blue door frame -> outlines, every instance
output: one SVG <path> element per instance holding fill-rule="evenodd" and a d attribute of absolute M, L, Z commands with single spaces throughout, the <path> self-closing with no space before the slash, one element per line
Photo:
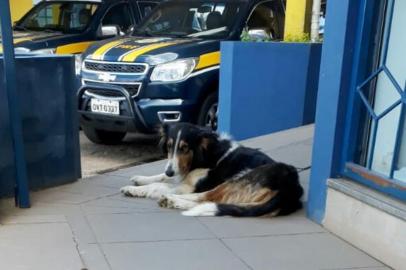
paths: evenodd
<path fill-rule="evenodd" d="M 10 11 L 9 1 L 0 1 L 0 19 L 2 40 L 4 64 L 5 83 L 7 94 L 11 129 L 12 135 L 15 165 L 16 171 L 16 178 L 15 193 L 16 205 L 22 208 L 26 208 L 30 207 L 29 191 L 28 187 L 26 159 L 25 160 L 23 137 L 22 130 L 22 126 L 17 93 L 14 52 L 13 39 Z"/>
<path fill-rule="evenodd" d="M 397 106 L 402 106 L 401 115 L 404 119 L 406 95 L 401 86 L 397 84 L 390 72 L 385 66 L 379 67 L 375 70 L 368 70 L 369 56 L 367 48 L 372 41 L 373 36 L 370 32 L 374 31 L 372 20 L 376 19 L 376 5 L 383 1 L 377 0 L 363 0 L 359 1 L 345 0 L 329 0 L 327 7 L 326 29 L 321 62 L 315 133 L 313 151 L 312 170 L 310 178 L 309 196 L 307 208 L 308 217 L 321 224 L 324 216 L 327 192 L 327 178 L 346 177 L 400 199 L 406 199 L 406 190 L 404 184 L 393 179 L 394 166 L 392 166 L 389 178 L 371 171 L 371 156 L 365 166 L 355 165 L 354 160 L 355 148 L 361 133 L 359 129 L 361 111 L 362 105 L 374 121 L 378 121 Z M 361 90 L 363 86 L 374 78 L 380 72 L 385 72 L 399 93 L 400 99 L 376 116 Z M 402 125 L 398 129 L 394 159 L 398 157 Z M 388 0 L 387 19 L 391 21 L 394 0 Z M 389 36 L 384 36 L 383 41 L 383 46 L 387 46 Z M 376 137 L 376 130 L 372 130 L 372 145 Z M 386 57 L 386 49 L 381 57 Z"/>
<path fill-rule="evenodd" d="M 317 101 L 316 121 L 312 160 L 312 168 L 309 187 L 309 194 L 307 206 L 307 213 L 309 217 L 316 222 L 321 223 L 324 217 L 327 189 L 327 178 L 339 177 L 344 140 L 343 140 L 345 129 L 344 123 L 346 115 L 346 107 L 350 90 L 353 66 L 354 54 L 354 45 L 357 37 L 359 21 L 360 1 L 346 0 L 329 0 L 327 7 L 325 31 L 321 61 L 318 96 Z"/>
<path fill-rule="evenodd" d="M 406 92 L 396 80 L 387 66 L 387 59 L 390 36 L 395 0 L 387 0 L 383 1 L 371 0 L 362 0 L 360 9 L 364 11 L 360 19 L 360 33 L 355 45 L 356 51 L 354 59 L 353 80 L 348 105 L 348 113 L 345 122 L 348 127 L 344 138 L 345 146 L 344 144 L 341 166 L 343 176 L 353 179 L 363 184 L 390 195 L 401 200 L 406 201 L 406 183 L 394 179 L 395 165 L 399 158 L 405 113 Z M 401 106 L 398 128 L 396 132 L 396 142 L 394 146 L 392 162 L 390 170 L 389 177 L 382 175 L 377 172 L 372 171 L 372 164 L 375 144 L 377 137 L 378 127 L 380 122 L 388 113 Z M 363 91 L 364 88 L 382 73 L 384 73 L 399 94 L 399 99 L 389 106 L 379 114 L 375 113 L 370 101 Z M 357 155 L 356 151 L 362 130 L 360 130 L 360 125 L 363 120 L 363 115 L 367 115 L 371 120 L 372 124 L 370 140 L 370 144 L 372 148 L 365 164 L 361 166 L 354 160 Z M 380 44 L 372 50 L 375 60 L 375 65 L 365 59 L 371 59 L 371 46 L 376 33 L 382 34 Z M 383 25 L 383 34 L 379 29 Z M 383 51 L 379 55 L 378 51 Z"/>

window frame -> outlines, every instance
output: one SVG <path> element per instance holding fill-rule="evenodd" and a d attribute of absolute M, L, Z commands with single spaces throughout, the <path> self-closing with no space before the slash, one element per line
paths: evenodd
<path fill-rule="evenodd" d="M 100 30 L 103 25 L 103 21 L 108 13 L 110 12 L 110 10 L 118 5 L 123 4 L 127 4 L 129 8 L 130 12 L 130 17 L 132 24 L 132 25 L 136 25 L 136 21 L 135 20 L 133 8 L 131 4 L 127 1 L 122 1 L 115 3 L 107 8 L 104 12 L 104 13 L 101 17 L 100 22 L 98 28 Z"/>
<path fill-rule="evenodd" d="M 137 8 L 140 21 L 147 17 L 148 17 L 149 14 L 148 14 L 144 16 L 143 15 L 142 11 L 141 10 L 140 3 L 155 4 L 155 5 L 152 10 L 156 8 L 159 4 L 159 2 L 155 1 L 137 1 L 136 4 Z"/>
<path fill-rule="evenodd" d="M 278 31 L 280 31 L 281 37 L 280 39 L 272 39 L 275 41 L 283 40 L 284 30 L 285 6 L 284 8 L 284 5 L 282 0 L 280 3 L 276 3 L 277 8 L 279 5 L 277 4 L 281 4 L 281 6 L 282 10 L 277 10 L 276 12 L 276 16 L 278 23 Z M 257 7 L 266 3 L 276 2 L 280 0 L 264 0 L 262 1 L 261 1 L 252 6 L 251 7 L 247 17 L 244 23 L 244 27 L 248 27 L 248 23 L 252 16 L 254 12 Z M 282 19 L 279 15 L 282 11 L 283 16 Z M 282 24 L 282 28 L 281 26 Z"/>
<path fill-rule="evenodd" d="M 391 165 L 392 169 L 389 177 L 372 170 L 370 162 L 364 166 L 357 164 L 355 160 L 357 154 L 361 154 L 358 149 L 360 142 L 365 143 L 364 134 L 365 131 L 361 128 L 361 121 L 366 121 L 364 118 L 371 116 L 362 100 L 359 90 L 365 82 L 371 82 L 382 70 L 380 66 L 385 66 L 389 40 L 395 0 L 376 1 L 368 0 L 362 0 L 357 29 L 358 34 L 355 43 L 355 47 L 352 74 L 351 89 L 348 100 L 347 113 L 345 120 L 345 128 L 344 143 L 340 167 L 341 175 L 381 192 L 406 202 L 406 183 L 393 178 L 394 164 L 396 161 L 394 157 Z M 405 109 L 406 93 L 404 88 L 403 91 L 401 105 L 401 110 L 396 135 L 395 151 L 394 156 L 400 151 L 401 133 L 405 119 Z M 379 45 L 373 49 L 373 59 L 369 58 L 371 51 L 371 42 L 377 42 L 375 35 L 379 35 Z M 379 21 L 375 26 L 372 22 L 379 15 Z M 378 4 L 384 5 L 384 11 L 381 7 L 374 10 Z M 376 130 L 373 132 L 372 139 L 376 136 Z M 384 60 L 382 64 L 378 64 L 381 58 Z M 373 60 L 369 64 L 367 59 Z"/>

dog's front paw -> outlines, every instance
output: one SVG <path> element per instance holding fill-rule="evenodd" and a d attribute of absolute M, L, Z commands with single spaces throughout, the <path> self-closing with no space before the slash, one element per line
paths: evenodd
<path fill-rule="evenodd" d="M 144 182 L 144 180 L 145 178 L 146 177 L 137 175 L 132 177 L 131 176 L 130 180 L 134 186 L 140 186 L 144 185 L 145 180 Z"/>
<path fill-rule="evenodd" d="M 146 192 L 137 188 L 138 187 L 130 186 L 126 186 L 120 189 L 120 190 L 125 196 L 134 197 L 144 197 L 146 196 Z"/>
<path fill-rule="evenodd" d="M 158 205 L 163 208 L 168 208 L 168 198 L 166 196 L 162 196 L 158 201 Z"/>

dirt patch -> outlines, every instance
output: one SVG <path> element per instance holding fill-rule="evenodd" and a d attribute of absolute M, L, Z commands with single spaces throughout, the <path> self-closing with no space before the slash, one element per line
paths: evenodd
<path fill-rule="evenodd" d="M 134 166 L 164 158 L 158 147 L 159 138 L 156 136 L 137 134 L 133 134 L 127 135 L 122 144 L 112 146 L 100 145 L 90 142 L 82 132 L 80 132 L 81 159 L 82 165 L 82 176 L 83 178 L 131 166 Z"/>

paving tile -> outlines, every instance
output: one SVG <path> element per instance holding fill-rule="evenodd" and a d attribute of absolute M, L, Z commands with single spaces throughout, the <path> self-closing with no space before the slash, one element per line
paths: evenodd
<path fill-rule="evenodd" d="M 256 236 L 277 235 L 325 232 L 325 230 L 320 226 L 307 219 L 304 215 L 304 211 L 303 210 L 299 212 L 285 217 L 278 217 L 272 218 L 268 217 L 256 218 L 243 218 L 221 217 L 202 217 L 198 219 L 209 228 L 217 237 L 226 238 Z"/>
<path fill-rule="evenodd" d="M 134 167 L 119 170 L 105 174 L 106 175 L 111 175 L 116 176 L 125 177 L 129 179 L 133 176 L 136 175 L 146 175 L 146 176 L 158 174 L 163 173 L 167 160 L 162 160 L 158 161 L 141 165 Z"/>
<path fill-rule="evenodd" d="M 24 209 L 17 208 L 12 204 L 6 204 L 0 203 L 0 222 L 2 217 L 10 215 L 11 216 L 27 216 L 56 215 L 60 215 L 73 214 L 80 213 L 80 206 L 78 205 L 67 204 L 55 203 L 45 203 L 33 201 L 31 207 L 32 208 Z"/>
<path fill-rule="evenodd" d="M 382 264 L 354 247 L 328 233 L 320 233 L 316 234 L 306 234 L 249 238 L 231 239 L 225 239 L 224 242 L 239 256 L 253 268 L 257 270 L 281 269 L 286 270 L 306 270 L 344 268 L 369 267 L 382 267 Z"/>
<path fill-rule="evenodd" d="M 50 223 L 48 224 L 36 224 L 14 225 L 0 226 L 0 269 L 7 269 L 32 270 L 36 269 L 45 270 L 53 270 L 57 269 L 64 270 L 75 270 L 82 269 L 83 267 L 80 257 L 76 249 L 71 232 L 67 223 Z"/>
<path fill-rule="evenodd" d="M 111 269 L 101 249 L 98 244 L 79 244 L 78 248 L 86 268 L 86 269 L 91 270 L 111 270 Z M 130 257 L 129 260 L 131 260 Z"/>
<path fill-rule="evenodd" d="M 245 270 L 250 268 L 245 265 L 236 257 L 218 240 L 214 240 L 173 241 L 138 243 L 103 244 L 102 247 L 111 265 L 114 270 L 140 269 L 145 270 L 160 270 L 164 269 L 191 270 Z"/>
<path fill-rule="evenodd" d="M 247 146 L 254 148 L 261 148 L 264 152 L 274 149 L 304 141 L 313 138 L 314 128 L 314 124 L 305 126 L 289 130 L 282 131 L 268 135 L 266 135 L 246 140 L 241 143 Z"/>
<path fill-rule="evenodd" d="M 299 175 L 299 179 L 300 183 L 302 186 L 304 190 L 304 194 L 302 198 L 302 201 L 306 202 L 308 198 L 309 188 L 310 174 L 311 170 L 305 170 L 307 171 L 300 172 Z"/>
<path fill-rule="evenodd" d="M 66 217 L 63 215 L 6 215 L 1 219 L 0 223 L 5 225 L 10 224 L 21 224 L 40 223 L 56 223 L 67 222 Z"/>
<path fill-rule="evenodd" d="M 83 208 L 83 206 L 107 207 L 118 208 L 123 208 L 140 209 L 151 208 L 158 209 L 158 205 L 156 201 L 154 200 L 149 199 L 135 198 L 127 197 L 120 193 L 121 194 L 118 194 L 113 196 L 105 197 L 94 200 L 81 204 Z"/>
<path fill-rule="evenodd" d="M 312 152 L 312 139 L 308 139 L 308 140 L 274 149 L 263 151 L 275 160 L 296 166 L 296 167 L 303 168 L 308 166 L 311 164 Z"/>
<path fill-rule="evenodd" d="M 113 175 L 109 175 L 107 174 L 105 175 L 100 175 L 88 178 L 83 178 L 85 179 L 79 180 L 88 183 L 95 184 L 107 187 L 113 188 L 117 190 L 118 190 L 123 186 L 131 184 L 128 177 L 122 177 Z"/>
<path fill-rule="evenodd" d="M 106 187 L 85 182 L 78 182 L 78 183 L 67 185 L 61 187 L 49 189 L 43 191 L 37 192 L 32 192 L 31 198 L 33 203 L 39 202 L 46 203 L 76 204 L 78 204 L 97 199 L 98 198 L 111 195 L 118 194 L 119 190 L 115 188 L 110 187 Z"/>
<path fill-rule="evenodd" d="M 323 270 L 390 270 L 393 268 L 385 267 L 360 267 L 362 268 L 357 267 L 355 268 L 334 268 L 320 269 Z"/>
<path fill-rule="evenodd" d="M 195 218 L 182 217 L 178 212 L 171 213 L 144 213 L 122 214 L 89 215 L 88 219 L 99 243 L 143 241 L 179 240 L 188 239 L 207 239 L 215 237 L 209 232 L 206 227 Z"/>
<path fill-rule="evenodd" d="M 73 215 L 67 215 L 66 218 L 71 230 L 76 242 L 78 243 L 87 244 L 92 243 L 96 243 L 96 239 L 94 234 L 86 218 L 86 216 L 80 214 L 77 214 Z"/>

